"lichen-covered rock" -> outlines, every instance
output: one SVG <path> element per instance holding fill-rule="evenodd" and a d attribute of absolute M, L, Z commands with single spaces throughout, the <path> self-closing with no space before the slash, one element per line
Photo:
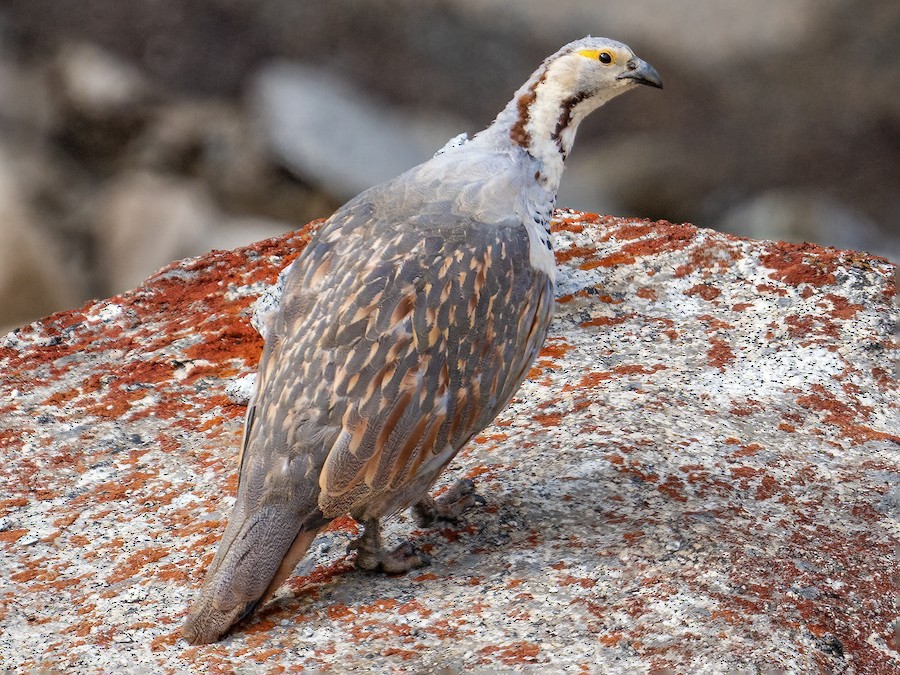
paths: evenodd
<path fill-rule="evenodd" d="M 473 476 L 488 504 L 463 524 L 414 532 L 418 543 L 435 558 L 431 568 L 401 577 L 371 576 L 354 571 L 344 548 L 357 529 L 349 518 L 335 522 L 260 616 L 219 644 L 191 648 L 178 638 L 181 622 L 216 547 L 235 487 L 237 451 L 244 409 L 224 394 L 227 384 L 252 372 L 263 343 L 250 324 L 253 303 L 309 239 L 311 226 L 294 235 L 170 265 L 134 291 L 32 324 L 1 339 L 0 362 L 0 668 L 166 671 L 304 668 L 367 672 L 496 669 L 712 672 L 741 669 L 801 672 L 892 672 L 900 668 L 897 631 L 898 507 L 900 503 L 900 414 L 892 365 L 896 348 L 893 267 L 881 258 L 807 245 L 749 241 L 693 227 L 559 212 L 555 225 L 561 286 L 554 329 L 529 379 L 496 423 L 463 451 L 446 474 Z M 395 537 L 413 526 L 401 515 L 387 529 Z"/>

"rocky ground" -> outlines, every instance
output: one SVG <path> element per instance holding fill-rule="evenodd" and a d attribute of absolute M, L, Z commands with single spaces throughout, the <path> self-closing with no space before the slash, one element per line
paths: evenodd
<path fill-rule="evenodd" d="M 354 193 L 426 157 L 457 132 L 484 127 L 542 58 L 567 41 L 589 32 L 622 38 L 661 70 L 667 89 L 657 97 L 643 91 L 617 101 L 583 126 L 563 186 L 560 204 L 600 212 L 686 220 L 762 238 L 812 241 L 899 257 L 896 233 L 900 215 L 900 113 L 896 93 L 900 88 L 900 5 L 892 0 L 808 0 L 682 4 L 653 0 L 604 2 L 509 0 L 390 0 L 383 3 L 203 0 L 91 0 L 7 0 L 0 8 L 0 326 L 10 328 L 85 300 L 127 290 L 173 259 L 283 233 L 329 211 Z"/>
<path fill-rule="evenodd" d="M 895 265 L 858 252 L 742 239 L 687 225 L 563 213 L 554 222 L 560 282 L 555 326 L 528 380 L 496 422 L 459 454 L 440 487 L 461 474 L 473 478 L 487 503 L 462 523 L 411 532 L 415 541 L 434 557 L 431 567 L 396 578 L 355 573 L 346 545 L 359 529 L 349 518 L 336 521 L 266 608 L 219 644 L 191 648 L 179 639 L 179 628 L 222 531 L 236 483 L 236 455 L 245 409 L 226 396 L 227 385 L 253 372 L 262 343 L 250 323 L 254 304 L 308 240 L 312 226 L 285 237 L 170 265 L 132 291 L 48 317 L 4 337 L 0 349 L 0 669 L 88 672 L 280 672 L 304 669 L 340 672 L 690 672 L 893 673 L 899 670 L 900 402 L 893 370 L 896 351 Z M 397 517 L 386 528 L 391 539 L 410 536 L 410 519 Z"/>

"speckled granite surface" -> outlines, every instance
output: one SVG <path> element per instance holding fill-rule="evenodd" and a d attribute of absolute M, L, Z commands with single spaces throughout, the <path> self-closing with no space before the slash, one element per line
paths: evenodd
<path fill-rule="evenodd" d="M 893 266 L 864 254 L 735 238 L 688 226 L 560 213 L 555 223 L 561 290 L 554 329 L 530 378 L 495 424 L 460 454 L 442 484 L 462 474 L 474 477 L 488 504 L 462 525 L 414 531 L 414 539 L 435 557 L 432 566 L 398 578 L 357 573 L 344 549 L 357 527 L 347 518 L 316 540 L 310 555 L 258 618 L 217 645 L 191 648 L 178 638 L 182 618 L 216 546 L 236 482 L 236 455 L 244 410 L 223 394 L 227 383 L 252 371 L 262 345 L 249 323 L 253 302 L 308 239 L 308 232 L 169 266 L 135 291 L 30 325 L 0 340 L 0 667 L 165 672 L 281 672 L 305 669 L 339 672 L 434 672 L 534 670 L 545 672 L 899 672 L 900 400 L 893 371 L 896 354 Z M 391 520 L 387 534 L 399 539 L 413 526 L 405 515 Z"/>

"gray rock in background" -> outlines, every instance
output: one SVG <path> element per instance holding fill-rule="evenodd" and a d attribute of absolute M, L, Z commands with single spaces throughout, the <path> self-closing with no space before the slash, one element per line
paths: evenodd
<path fill-rule="evenodd" d="M 76 266 L 66 264 L 61 247 L 40 225 L 28 201 L 28 192 L 21 176 L 17 174 L 18 164 L 0 146 L 0 299 L 3 309 L 0 319 L 0 332 L 11 329 L 38 316 L 50 313 L 58 308 L 78 304 L 86 287 L 85 276 Z"/>
<path fill-rule="evenodd" d="M 205 186 L 198 181 L 190 182 L 148 173 L 136 173 L 121 176 L 101 197 L 94 214 L 98 245 L 100 272 L 107 287 L 122 290 L 135 287 L 148 276 L 176 258 L 202 254 L 213 248 L 231 249 L 284 233 L 291 228 L 287 224 L 261 219 L 231 218 L 218 209 Z"/>
<path fill-rule="evenodd" d="M 65 99 L 66 106 L 81 114 L 99 119 L 113 117 L 141 105 L 151 99 L 150 87 L 143 73 L 136 67 L 89 43 L 67 43 L 60 49 L 53 64 L 55 93 L 59 97 Z"/>
<path fill-rule="evenodd" d="M 107 285 L 111 288 L 125 289 L 133 287 L 175 257 L 186 256 L 202 248 L 202 237 L 220 215 L 202 185 L 171 180 L 153 174 L 136 173 L 123 175 L 107 188 L 96 211 L 95 222 L 99 252 L 98 260 Z"/>
<path fill-rule="evenodd" d="M 280 62 L 266 66 L 255 76 L 250 96 L 254 117 L 267 140 L 276 159 L 303 178 L 343 201 L 372 186 L 388 180 L 432 156 L 463 125 L 437 115 L 415 115 L 406 110 L 393 108 L 378 101 L 351 83 L 320 69 Z"/>

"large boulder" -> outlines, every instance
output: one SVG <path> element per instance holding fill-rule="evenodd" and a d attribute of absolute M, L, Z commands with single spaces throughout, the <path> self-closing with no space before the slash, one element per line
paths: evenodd
<path fill-rule="evenodd" d="M 336 672 L 491 672 L 532 666 L 545 671 L 628 672 L 888 672 L 900 668 L 896 617 L 897 519 L 900 514 L 900 422 L 892 359 L 895 349 L 894 267 L 885 260 L 850 251 L 741 239 L 687 225 L 558 213 L 554 226 L 560 277 L 557 317 L 546 346 L 516 398 L 489 429 L 462 451 L 438 487 L 462 475 L 473 477 L 488 503 L 463 523 L 413 531 L 413 539 L 435 559 L 431 567 L 396 578 L 354 572 L 346 546 L 358 528 L 349 518 L 335 521 L 268 606 L 218 644 L 192 648 L 180 639 L 180 625 L 216 548 L 235 491 L 237 451 L 245 409 L 224 395 L 227 384 L 253 372 L 263 343 L 250 324 L 253 303 L 309 240 L 314 224 L 290 236 L 169 265 L 131 292 L 52 316 L 8 334 L 0 348 L 0 668 L 93 671 L 332 670 Z M 389 521 L 388 537 L 405 537 L 413 527 L 405 514 Z"/>

